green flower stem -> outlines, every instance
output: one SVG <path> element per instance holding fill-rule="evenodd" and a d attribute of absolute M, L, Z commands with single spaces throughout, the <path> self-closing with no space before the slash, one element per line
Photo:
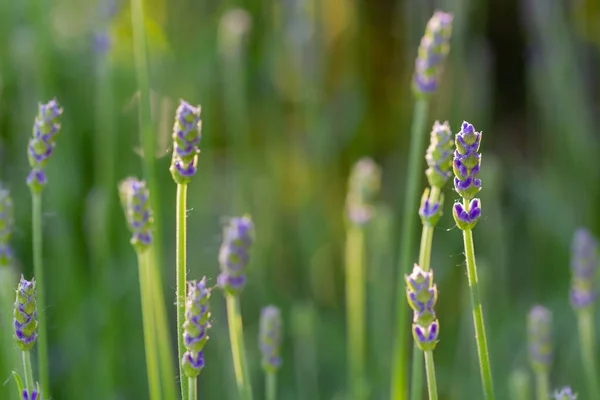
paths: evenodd
<path fill-rule="evenodd" d="M 438 400 L 437 389 L 434 360 L 432 350 L 424 352 L 425 363 L 427 374 L 427 380 L 429 396 L 430 400 Z"/>
<path fill-rule="evenodd" d="M 423 387 L 422 383 L 423 379 L 423 357 L 420 356 L 422 352 L 415 344 L 413 347 L 411 383 L 410 392 L 410 400 L 418 400 L 422 398 L 422 391 Z M 419 265 L 426 273 L 430 268 L 430 263 L 432 243 L 433 239 L 434 227 L 428 224 L 423 224 L 419 256 Z M 439 199 L 441 191 L 439 187 L 433 186 L 430 193 L 430 200 L 432 204 L 436 203 Z"/>
<path fill-rule="evenodd" d="M 150 279 L 148 271 L 148 258 L 146 254 L 138 252 L 138 260 L 141 302 L 144 341 L 149 392 L 151 400 L 161 400 L 160 376 L 157 355 L 155 330 L 153 314 L 152 296 L 150 284 Z"/>
<path fill-rule="evenodd" d="M 188 380 L 188 391 L 189 395 L 188 399 L 191 400 L 197 400 L 197 378 L 193 378 L 189 377 Z"/>
<path fill-rule="evenodd" d="M 536 380 L 536 392 L 538 400 L 545 400 L 550 399 L 549 384 L 548 374 L 545 372 L 535 372 Z"/>
<path fill-rule="evenodd" d="M 185 349 L 183 341 L 183 325 L 185 318 L 186 279 L 186 208 L 187 184 L 177 184 L 176 212 L 176 277 L 177 327 L 178 357 L 179 363 L 182 360 Z M 188 382 L 182 368 L 180 366 L 180 378 L 182 399 L 188 398 Z"/>
<path fill-rule="evenodd" d="M 265 375 L 266 379 L 266 400 L 276 400 L 277 396 L 277 378 L 276 373 L 271 372 L 267 372 Z"/>
<path fill-rule="evenodd" d="M 416 102 L 414 110 L 408 166 L 403 212 L 401 216 L 402 225 L 396 291 L 396 309 L 397 319 L 392 358 L 391 396 L 392 400 L 406 399 L 407 380 L 406 371 L 407 347 L 406 343 L 409 330 L 408 323 L 408 308 L 405 303 L 405 287 L 404 274 L 409 272 L 411 263 L 411 256 L 414 239 L 413 233 L 416 219 L 415 212 L 417 208 L 419 196 L 418 195 L 419 179 L 426 140 L 425 127 L 428 109 L 428 101 L 420 99 Z"/>
<path fill-rule="evenodd" d="M 35 385 L 32 368 L 30 355 L 30 351 L 23 351 L 22 353 L 23 369 L 24 367 L 25 384 L 26 388 L 30 391 L 34 390 Z"/>
<path fill-rule="evenodd" d="M 495 398 L 492 379 L 487 342 L 482 309 L 479 292 L 479 286 L 475 258 L 472 230 L 468 229 L 463 231 L 464 245 L 466 257 L 467 272 L 470 290 L 476 339 L 477 349 L 479 359 L 481 376 L 484 393 L 486 399 L 491 400 Z M 468 213 L 469 202 L 465 200 L 463 203 L 464 208 Z"/>
<path fill-rule="evenodd" d="M 226 300 L 228 321 L 230 338 L 232 354 L 237 385 L 242 400 L 252 400 L 252 392 L 249 373 L 247 363 L 243 334 L 243 328 L 239 297 L 230 294 L 226 294 Z"/>
<path fill-rule="evenodd" d="M 38 372 L 42 391 L 47 398 L 49 398 L 50 389 L 49 388 L 47 348 L 47 341 L 45 295 L 44 276 L 42 252 L 43 252 L 42 229 L 42 198 L 41 193 L 32 193 L 32 223 L 33 239 L 34 273 L 36 281 L 37 296 L 36 300 L 38 308 L 38 335 L 37 342 L 38 364 Z"/>
<path fill-rule="evenodd" d="M 348 334 L 347 347 L 348 369 L 348 382 L 351 399 L 364 398 L 364 392 L 365 338 L 365 258 L 364 251 L 365 241 L 363 228 L 350 223 L 347 230 L 346 249 L 346 296 L 347 330 Z"/>
<path fill-rule="evenodd" d="M 592 399 L 600 399 L 600 390 L 598 386 L 598 378 L 597 368 L 594 355 L 596 354 L 595 343 L 594 317 L 594 307 L 589 307 L 578 311 L 578 318 L 580 341 L 582 360 L 588 385 L 588 396 Z"/>

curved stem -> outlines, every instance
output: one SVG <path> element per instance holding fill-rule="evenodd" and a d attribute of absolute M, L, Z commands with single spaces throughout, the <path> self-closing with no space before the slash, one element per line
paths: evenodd
<path fill-rule="evenodd" d="M 433 355 L 433 351 L 425 351 L 424 354 L 426 368 L 427 374 L 427 381 L 429 396 L 430 400 L 438 400 L 436 379 L 434 362 Z"/>
<path fill-rule="evenodd" d="M 479 286 L 476 267 L 472 231 L 469 229 L 463 231 L 464 245 L 466 258 L 467 272 L 471 298 L 476 340 L 477 349 L 479 360 L 481 377 L 485 398 L 489 400 L 495 398 L 494 394 L 490 363 L 486 336 L 482 309 L 479 292 Z M 468 210 L 468 201 L 463 202 L 465 210 Z"/>
<path fill-rule="evenodd" d="M 404 274 L 409 272 L 412 249 L 414 241 L 414 233 L 418 195 L 419 178 L 421 171 L 421 165 L 425 148 L 426 137 L 424 133 L 429 103 L 425 100 L 418 100 L 415 105 L 411 133 L 411 140 L 403 211 L 401 216 L 402 228 L 399 250 L 399 259 L 396 289 L 396 311 L 397 319 L 392 358 L 391 399 L 396 400 L 405 399 L 407 386 L 406 372 L 408 319 L 404 285 Z"/>
<path fill-rule="evenodd" d="M 580 341 L 582 360 L 586 376 L 588 387 L 588 394 L 589 398 L 600 399 L 600 390 L 598 386 L 598 378 L 597 368 L 594 355 L 595 355 L 594 324 L 593 313 L 593 307 L 589 307 L 578 312 L 578 318 Z"/>
<path fill-rule="evenodd" d="M 536 398 L 539 400 L 545 400 L 550 399 L 549 385 L 548 374 L 545 372 L 536 372 Z"/>
<path fill-rule="evenodd" d="M 252 392 L 249 373 L 247 365 L 243 333 L 243 329 L 240 305 L 238 296 L 226 294 L 227 313 L 231 346 L 234 368 L 238 388 L 241 400 L 252 400 Z"/>
<path fill-rule="evenodd" d="M 423 357 L 420 356 L 422 352 L 415 344 L 413 350 L 410 395 L 410 400 L 418 400 L 422 398 L 422 393 L 423 387 L 422 383 L 423 379 Z M 428 224 L 423 224 L 419 256 L 419 265 L 426 273 L 430 268 L 431 251 L 434 231 L 434 227 Z M 433 186 L 430 193 L 430 202 L 433 204 L 439 201 L 440 193 L 440 188 Z"/>
<path fill-rule="evenodd" d="M 347 230 L 346 253 L 346 296 L 347 330 L 348 334 L 347 347 L 348 369 L 348 385 L 350 389 L 350 398 L 355 399 L 363 398 L 364 369 L 365 361 L 365 299 L 364 230 L 360 227 L 350 224 Z"/>
<path fill-rule="evenodd" d="M 191 400 L 197 400 L 197 378 L 190 378 L 192 377 L 188 378 L 188 387 L 189 391 L 188 392 L 189 394 L 188 399 Z"/>
<path fill-rule="evenodd" d="M 45 289 L 43 262 L 42 215 L 42 197 L 41 193 L 32 193 L 32 223 L 34 267 L 34 273 L 36 281 L 37 297 L 36 299 L 38 308 L 37 317 L 38 315 L 38 337 L 37 342 L 38 364 L 38 372 L 42 391 L 47 398 L 50 398 L 49 380 L 48 373 L 47 345 L 48 339 L 47 335 L 46 322 Z"/>
<path fill-rule="evenodd" d="M 35 384 L 33 377 L 33 375 L 30 355 L 30 351 L 22 351 L 22 358 L 24 370 L 25 382 L 26 387 L 30 392 L 34 390 Z"/>
<path fill-rule="evenodd" d="M 176 285 L 177 323 L 178 364 L 180 364 L 184 354 L 183 331 L 183 326 L 185 314 L 186 280 L 186 208 L 187 184 L 177 184 L 176 214 L 176 243 Z M 180 365 L 180 376 L 182 399 L 188 398 L 188 381 Z"/>
<path fill-rule="evenodd" d="M 272 372 L 268 372 L 265 374 L 266 380 L 266 400 L 276 400 L 277 396 L 277 380 L 276 373 Z"/>

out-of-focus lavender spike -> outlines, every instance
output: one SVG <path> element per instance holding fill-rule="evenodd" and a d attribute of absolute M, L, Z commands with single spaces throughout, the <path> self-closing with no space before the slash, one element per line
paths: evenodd
<path fill-rule="evenodd" d="M 275 373 L 281 367 L 282 361 L 280 354 L 280 350 L 282 339 L 282 322 L 280 310 L 276 306 L 270 305 L 262 309 L 260 321 L 259 340 L 259 346 L 262 356 L 262 366 L 266 373 Z"/>
<path fill-rule="evenodd" d="M 425 33 L 419 45 L 418 54 L 415 64 L 415 70 L 413 82 L 413 89 L 416 95 L 421 97 L 426 96 L 436 91 L 443 66 L 444 61 L 450 50 L 450 43 L 453 15 L 437 10 L 428 22 Z"/>
<path fill-rule="evenodd" d="M 381 181 L 381 168 L 370 158 L 366 157 L 359 160 L 354 166 L 349 177 L 348 192 L 346 202 L 346 211 L 348 219 L 351 223 L 358 225 L 363 225 L 370 221 L 373 215 L 373 203 L 380 189 Z"/>
<path fill-rule="evenodd" d="M 235 295 L 239 294 L 243 288 L 246 282 L 246 267 L 249 261 L 250 249 L 254 240 L 254 224 L 249 216 L 233 217 L 224 228 L 223 239 L 219 254 L 219 260 L 221 272 L 218 278 L 218 285 L 223 289 L 230 294 Z"/>
<path fill-rule="evenodd" d="M 27 282 L 22 275 L 16 292 L 16 300 L 14 304 L 14 318 L 13 322 L 14 328 L 14 339 L 21 350 L 28 351 L 32 349 L 35 343 L 37 336 L 37 308 L 36 297 L 37 293 L 35 279 Z"/>
<path fill-rule="evenodd" d="M 424 351 L 430 351 L 434 349 L 438 341 L 439 331 L 439 322 L 436 317 L 434 307 L 437 301 L 437 287 L 433 282 L 433 273 L 431 270 L 427 272 L 423 271 L 416 263 L 411 274 L 405 276 L 406 285 L 406 293 L 408 302 L 413 311 L 413 336 L 418 347 Z"/>
<path fill-rule="evenodd" d="M 574 235 L 572 245 L 571 265 L 572 273 L 572 286 L 570 294 L 571 302 L 572 306 L 576 309 L 582 309 L 592 305 L 597 296 L 597 287 L 596 283 L 598 271 L 598 265 L 599 261 L 598 252 L 598 245 L 596 240 L 586 228 L 579 228 Z"/>
<path fill-rule="evenodd" d="M 430 144 L 426 151 L 425 158 L 428 166 L 426 173 L 430 186 L 434 187 L 442 188 L 446 183 L 452 174 L 452 162 L 454 143 L 453 136 L 448 121 L 445 121 L 442 125 L 439 121 L 435 121 L 431 133 L 430 140 Z"/>
<path fill-rule="evenodd" d="M 9 242 L 14 226 L 13 203 L 9 191 L 0 186 L 0 267 L 8 266 L 12 259 L 12 251 Z"/>
<path fill-rule="evenodd" d="M 201 110 L 200 106 L 194 107 L 182 99 L 176 112 L 176 116 L 172 136 L 174 145 L 173 146 L 172 161 L 170 170 L 174 180 L 177 184 L 187 184 L 196 173 L 197 157 L 200 151 L 198 147 L 201 139 L 201 125 L 200 114 Z"/>
<path fill-rule="evenodd" d="M 132 233 L 131 244 L 135 247 L 137 251 L 144 251 L 151 245 L 152 239 L 152 226 L 153 218 L 149 203 L 149 193 L 145 181 L 141 181 L 135 178 L 129 177 L 119 183 L 119 194 L 128 224 L 129 228 Z"/>
<path fill-rule="evenodd" d="M 201 372 L 204 366 L 204 362 L 203 349 L 208 338 L 208 330 L 210 326 L 209 320 L 211 315 L 209 309 L 210 290 L 206 284 L 206 276 L 199 281 L 192 281 L 188 282 L 188 289 L 186 302 L 185 321 L 183 325 L 183 331 L 184 343 L 186 350 L 181 361 L 184 372 L 187 376 L 193 378 L 198 376 Z"/>
<path fill-rule="evenodd" d="M 531 310 L 528 317 L 529 358 L 533 369 L 537 372 L 544 373 L 548 373 L 552 364 L 553 356 L 552 329 L 552 314 L 550 310 L 540 305 L 535 305 Z"/>
<path fill-rule="evenodd" d="M 555 391 L 554 395 L 554 399 L 557 400 L 576 400 L 577 398 L 577 394 L 573 392 L 573 390 L 569 387 L 565 387 L 563 388 Z"/>

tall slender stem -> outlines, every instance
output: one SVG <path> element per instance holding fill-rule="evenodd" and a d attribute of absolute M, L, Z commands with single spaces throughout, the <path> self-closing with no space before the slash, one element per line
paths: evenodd
<path fill-rule="evenodd" d="M 433 351 L 425 351 L 424 353 L 425 363 L 427 375 L 427 381 L 429 396 L 429 400 L 436 400 L 438 399 L 436 379 L 435 369 L 433 355 Z"/>
<path fill-rule="evenodd" d="M 188 399 L 191 400 L 197 400 L 197 378 L 193 378 L 189 377 L 188 380 L 188 392 L 189 394 Z"/>
<path fill-rule="evenodd" d="M 177 326 L 178 358 L 179 365 L 183 357 L 184 352 L 183 333 L 183 325 L 185 317 L 186 277 L 186 208 L 187 184 L 177 184 L 176 214 L 176 280 Z M 188 398 L 188 381 L 180 365 L 180 376 L 182 399 Z"/>
<path fill-rule="evenodd" d="M 48 341 L 46 325 L 45 286 L 43 265 L 42 212 L 42 197 L 41 193 L 32 193 L 32 223 L 34 267 L 34 273 L 37 284 L 37 298 L 36 298 L 38 309 L 38 337 L 37 341 L 38 367 L 39 380 L 41 385 L 41 389 L 45 397 L 50 398 L 49 380 L 48 373 L 47 343 Z"/>
<path fill-rule="evenodd" d="M 406 362 L 407 357 L 408 309 L 405 303 L 404 274 L 409 271 L 414 237 L 415 221 L 417 217 L 415 212 L 417 208 L 419 179 L 426 141 L 425 126 L 428 108 L 428 102 L 424 100 L 418 100 L 415 105 L 411 133 L 411 140 L 403 211 L 401 216 L 402 226 L 400 245 L 397 282 L 396 287 L 396 311 L 397 319 L 393 351 L 391 399 L 396 400 L 406 399 L 407 391 Z"/>
<path fill-rule="evenodd" d="M 472 306 L 477 349 L 479 360 L 481 377 L 485 398 L 489 400 L 495 398 L 492 379 L 487 342 L 482 309 L 479 292 L 479 286 L 475 258 L 472 233 L 471 229 L 463 230 L 464 245 L 466 258 L 467 272 L 469 284 Z M 469 203 L 465 200 L 463 203 L 465 210 L 468 211 Z"/>
<path fill-rule="evenodd" d="M 549 383 L 548 374 L 545 372 L 536 372 L 536 398 L 539 400 L 545 400 L 550 399 Z"/>
<path fill-rule="evenodd" d="M 277 378 L 276 373 L 272 372 L 267 372 L 265 375 L 266 380 L 265 385 L 266 383 L 266 400 L 276 400 L 277 396 Z"/>
<path fill-rule="evenodd" d="M 147 254 L 138 252 L 138 257 L 139 277 L 144 339 L 148 383 L 149 387 L 150 400 L 161 400 L 160 376 L 157 355 L 155 329 L 153 318 L 152 302 L 151 300 L 152 294 L 150 290 L 150 280 L 148 272 Z"/>
<path fill-rule="evenodd" d="M 422 386 L 423 376 L 423 357 L 420 356 L 422 352 L 415 344 L 413 347 L 411 382 L 410 393 L 410 400 L 420 400 L 422 397 L 423 384 Z M 425 272 L 429 271 L 432 245 L 434 231 L 434 227 L 429 224 L 423 224 L 419 256 L 419 265 Z M 440 193 L 440 188 L 433 186 L 430 193 L 430 202 L 434 204 L 439 201 Z"/>
<path fill-rule="evenodd" d="M 580 341 L 582 360 L 586 376 L 588 387 L 588 397 L 591 399 L 600 399 L 600 390 L 598 386 L 598 377 L 597 368 L 595 360 L 595 336 L 593 312 L 594 308 L 590 306 L 589 308 L 583 309 L 578 312 L 578 318 Z"/>
<path fill-rule="evenodd" d="M 226 298 L 228 321 L 230 338 L 234 368 L 238 389 L 242 400 L 252 400 L 252 392 L 248 367 L 246 357 L 243 333 L 243 329 L 239 297 L 234 295 L 226 294 Z"/>
<path fill-rule="evenodd" d="M 22 351 L 22 358 L 24 370 L 25 382 L 26 388 L 31 392 L 34 388 L 35 384 L 33 376 L 31 361 L 30 355 L 30 351 Z"/>
<path fill-rule="evenodd" d="M 350 398 L 355 399 L 364 398 L 364 376 L 365 354 L 365 278 L 364 229 L 351 223 L 347 230 L 346 255 L 346 297 L 347 329 L 348 335 L 347 346 L 348 368 L 348 383 L 350 390 Z"/>

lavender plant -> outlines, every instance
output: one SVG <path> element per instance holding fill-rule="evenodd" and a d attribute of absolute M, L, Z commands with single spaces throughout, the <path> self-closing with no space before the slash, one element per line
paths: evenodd
<path fill-rule="evenodd" d="M 266 400 L 275 400 L 277 397 L 277 385 L 276 374 L 281 366 L 282 362 L 280 354 L 280 350 L 282 338 L 282 323 L 280 310 L 275 306 L 271 305 L 262 309 L 260 321 L 259 342 L 259 346 L 262 356 L 262 367 L 265 372 L 266 382 Z"/>
<path fill-rule="evenodd" d="M 224 228 L 223 239 L 219 254 L 219 261 L 221 272 L 218 277 L 218 285 L 224 292 L 226 299 L 229 330 L 233 361 L 237 384 L 240 396 L 244 400 L 252 400 L 252 392 L 243 335 L 243 328 L 239 296 L 246 282 L 246 267 L 249 261 L 249 252 L 254 240 L 254 224 L 249 216 L 233 217 Z"/>
<path fill-rule="evenodd" d="M 486 399 L 495 399 L 494 393 L 483 314 L 480 298 L 472 232 L 481 214 L 481 201 L 475 197 L 481 189 L 481 180 L 477 177 L 480 170 L 481 156 L 478 152 L 480 145 L 482 134 L 476 131 L 474 127 L 467 122 L 463 122 L 461 129 L 456 135 L 455 141 L 456 149 L 454 153 L 453 168 L 455 176 L 454 181 L 455 190 L 462 198 L 463 202 L 456 202 L 453 207 L 453 215 L 458 228 L 463 231 L 464 245 L 468 278 L 472 305 L 476 339 L 482 383 Z"/>
<path fill-rule="evenodd" d="M 201 137 L 200 107 L 194 107 L 185 101 L 181 100 L 176 112 L 176 116 L 172 134 L 173 142 L 172 160 L 170 170 L 172 176 L 177 186 L 176 215 L 176 229 L 177 233 L 176 240 L 176 283 L 178 350 L 178 359 L 182 360 L 184 351 L 183 334 L 183 326 L 185 315 L 186 255 L 186 219 L 187 185 L 196 172 L 197 158 L 200 151 L 198 147 Z M 180 378 L 182 398 L 188 398 L 188 382 L 181 367 L 180 369 Z"/>
<path fill-rule="evenodd" d="M 563 388 L 555 391 L 554 395 L 554 399 L 557 400 L 576 400 L 578 396 L 576 395 L 578 394 L 574 393 L 570 387 L 565 387 Z"/>
<path fill-rule="evenodd" d="M 552 330 L 552 313 L 543 306 L 537 305 L 532 308 L 529 314 L 528 321 L 528 329 L 529 357 L 531 365 L 536 377 L 536 385 L 537 399 L 544 400 L 550 398 L 549 375 L 553 357 L 553 346 L 551 334 Z"/>
<path fill-rule="evenodd" d="M 14 318 L 13 322 L 14 332 L 14 338 L 18 347 L 21 349 L 24 374 L 25 378 L 25 390 L 34 391 L 34 383 L 30 352 L 34 346 L 38 335 L 38 308 L 36 300 L 37 296 L 36 283 L 35 278 L 28 282 L 22 275 L 16 292 L 16 299 L 14 305 Z M 24 392 L 20 378 L 16 372 L 15 377 L 19 386 L 19 390 Z"/>
<path fill-rule="evenodd" d="M 425 271 L 415 264 L 411 274 L 405 276 L 406 286 L 406 296 L 409 304 L 413 311 L 413 318 L 412 331 L 416 346 L 424 353 L 427 375 L 428 391 L 430 400 L 436 400 L 438 397 L 433 355 L 433 351 L 438 341 L 439 331 L 439 322 L 434 311 L 434 307 L 437 301 L 437 287 L 433 282 L 433 271 Z"/>
<path fill-rule="evenodd" d="M 0 267 L 6 267 L 11 263 L 12 257 L 12 251 L 9 243 L 14 227 L 13 204 L 12 200 L 8 191 L 1 186 L 0 187 Z"/>
<path fill-rule="evenodd" d="M 354 165 L 349 178 L 348 191 L 346 202 L 347 235 L 346 244 L 346 305 L 348 338 L 347 343 L 348 371 L 348 383 L 352 398 L 364 398 L 366 394 L 366 382 L 364 369 L 366 364 L 365 355 L 365 304 L 366 300 L 365 289 L 365 227 L 372 218 L 374 211 L 373 202 L 379 191 L 381 182 L 381 171 L 378 165 L 370 158 L 363 158 Z"/>
<path fill-rule="evenodd" d="M 37 278 L 38 301 L 41 311 L 38 317 L 40 336 L 38 350 L 38 368 L 42 390 L 48 397 L 49 391 L 49 386 L 47 352 L 47 345 L 44 284 L 42 228 L 42 192 L 48 181 L 44 169 L 55 148 L 55 140 L 60 128 L 59 118 L 63 110 L 54 98 L 45 104 L 38 104 L 38 114 L 34 120 L 33 135 L 28 144 L 27 153 L 31 170 L 27 178 L 27 183 L 30 188 L 32 197 L 32 222 L 34 265 L 34 273 Z"/>
<path fill-rule="evenodd" d="M 411 145 L 409 155 L 403 212 L 401 217 L 402 227 L 399 249 L 398 280 L 396 285 L 397 289 L 396 308 L 398 314 L 393 349 L 392 382 L 391 399 L 405 398 L 406 384 L 406 334 L 408 321 L 404 304 L 403 288 L 404 284 L 403 275 L 410 270 L 411 251 L 414 241 L 414 211 L 417 207 L 417 193 L 419 182 L 419 160 L 423 153 L 425 145 L 425 137 L 424 133 L 428 110 L 428 99 L 437 89 L 444 60 L 448 56 L 453 16 L 447 13 L 436 11 L 428 23 L 424 35 L 419 46 L 418 55 L 415 62 L 415 72 L 413 78 L 413 91 L 416 99 L 411 130 Z"/>
<path fill-rule="evenodd" d="M 423 224 L 419 257 L 419 264 L 423 271 L 429 271 L 432 244 L 434 229 L 442 215 L 443 197 L 441 190 L 451 176 L 452 152 L 454 144 L 451 130 L 447 121 L 442 124 L 435 120 L 430 137 L 430 144 L 426 151 L 425 157 L 428 167 L 425 172 L 430 185 L 424 192 L 419 210 L 419 214 Z M 411 400 L 417 400 L 422 398 L 422 386 L 423 360 L 416 345 L 413 350 L 412 365 Z"/>
<path fill-rule="evenodd" d="M 599 261 L 597 243 L 593 236 L 585 228 L 580 228 L 575 232 L 572 244 L 571 266 L 572 272 L 572 286 L 570 294 L 571 303 L 577 315 L 582 361 L 588 385 L 588 395 L 592 398 L 600 398 L 600 389 L 598 385 L 598 372 L 594 355 L 595 355 L 594 305 L 597 294 L 598 265 Z"/>
<path fill-rule="evenodd" d="M 183 339 L 186 350 L 181 361 L 182 370 L 188 379 L 189 400 L 197 400 L 197 379 L 205 365 L 203 349 L 208 339 L 208 330 L 210 327 L 210 315 L 209 306 L 210 290 L 206 285 L 206 276 L 199 281 L 192 281 L 188 282 L 188 289 L 186 303 L 185 321 L 183 325 Z"/>

